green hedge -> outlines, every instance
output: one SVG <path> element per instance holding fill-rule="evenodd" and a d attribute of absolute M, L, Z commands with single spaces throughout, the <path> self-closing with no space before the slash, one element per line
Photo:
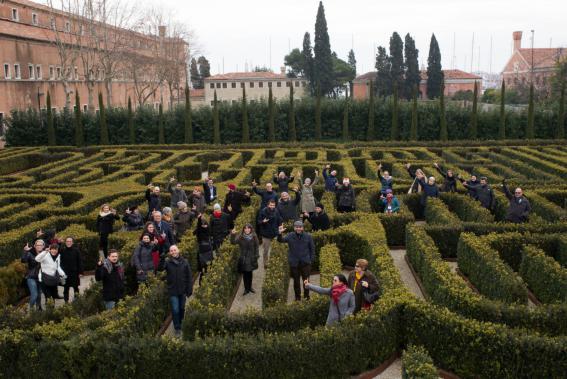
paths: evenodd
<path fill-rule="evenodd" d="M 545 303 L 567 303 L 567 269 L 562 268 L 554 259 L 549 257 L 540 249 L 530 245 L 523 247 L 523 259 L 519 269 L 519 273 L 539 300 Z"/>
<path fill-rule="evenodd" d="M 454 213 L 464 222 L 469 222 L 490 223 L 494 222 L 494 217 L 489 210 L 481 206 L 480 203 L 470 197 L 456 193 L 442 193 L 441 198 L 446 205 L 448 206 L 450 211 Z"/>
<path fill-rule="evenodd" d="M 429 355 L 426 349 L 422 346 L 416 346 L 410 344 L 402 355 L 402 379 L 438 379 L 439 375 L 432 359 Z"/>
<path fill-rule="evenodd" d="M 460 224 L 459 218 L 454 214 L 448 208 L 441 199 L 429 197 L 427 201 L 424 214 L 426 222 L 429 224 L 456 225 Z"/>

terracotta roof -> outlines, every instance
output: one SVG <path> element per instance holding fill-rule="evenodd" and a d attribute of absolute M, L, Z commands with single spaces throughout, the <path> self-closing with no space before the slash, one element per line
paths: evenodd
<path fill-rule="evenodd" d="M 355 83 L 357 81 L 365 81 L 376 78 L 377 73 L 376 71 L 372 71 L 358 76 L 354 79 Z"/>
<path fill-rule="evenodd" d="M 56 35 L 54 31 L 48 28 L 44 28 L 32 26 L 26 24 L 4 20 L 0 20 L 0 34 L 9 35 L 20 38 L 29 39 L 47 42 L 56 41 Z M 61 39 L 67 43 L 72 42 L 70 35 L 71 34 L 60 32 L 59 35 Z"/>
<path fill-rule="evenodd" d="M 205 92 L 204 89 L 191 89 L 190 92 L 190 97 L 203 97 L 205 96 Z"/>
<path fill-rule="evenodd" d="M 471 79 L 475 79 L 479 80 L 482 79 L 481 77 L 476 75 L 459 70 L 443 70 L 444 76 L 446 80 Z M 356 77 L 354 81 L 367 81 L 376 77 L 377 72 L 373 71 Z M 427 80 L 427 71 L 420 71 L 421 80 Z"/>
<path fill-rule="evenodd" d="M 216 80 L 232 80 L 255 79 L 260 79 L 273 80 L 277 79 L 282 80 L 288 79 L 286 75 L 282 74 L 278 74 L 271 72 L 236 72 L 232 73 L 221 74 L 212 76 L 205 79 L 205 81 Z"/>
<path fill-rule="evenodd" d="M 534 48 L 533 50 L 534 68 L 547 68 L 555 66 L 558 58 L 567 58 L 567 49 L 557 48 Z M 532 48 L 520 48 L 518 51 L 531 67 L 532 52 Z"/>

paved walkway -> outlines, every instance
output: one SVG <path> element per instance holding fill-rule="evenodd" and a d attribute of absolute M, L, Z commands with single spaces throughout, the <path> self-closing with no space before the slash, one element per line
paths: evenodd
<path fill-rule="evenodd" d="M 413 294 L 419 298 L 425 300 L 425 298 L 417 282 L 414 277 L 410 268 L 405 258 L 406 256 L 406 249 L 396 249 L 394 250 L 390 250 L 390 255 L 392 256 L 395 265 L 400 273 L 401 278 L 404 283 L 409 290 Z"/>
<path fill-rule="evenodd" d="M 398 379 L 402 378 L 402 363 L 401 358 L 398 358 L 383 372 L 375 377 L 375 379 Z"/>
<path fill-rule="evenodd" d="M 81 294 L 92 285 L 95 281 L 94 275 L 85 275 L 80 278 L 80 283 L 79 290 Z M 55 300 L 55 306 L 58 307 L 62 306 L 64 304 L 63 295 L 63 287 L 58 287 L 58 292 L 62 299 Z M 70 288 L 69 302 L 73 301 L 75 297 L 74 290 Z M 42 293 L 41 299 L 42 305 L 45 308 L 45 298 Z"/>
<path fill-rule="evenodd" d="M 265 274 L 262 249 L 260 247 L 260 251 L 258 263 L 258 269 L 253 272 L 252 287 L 255 291 L 255 293 L 250 293 L 244 296 L 243 297 L 244 289 L 244 284 L 243 280 L 240 280 L 240 284 L 230 309 L 229 312 L 234 313 L 243 313 L 249 308 L 258 310 L 262 310 L 262 291 Z"/>

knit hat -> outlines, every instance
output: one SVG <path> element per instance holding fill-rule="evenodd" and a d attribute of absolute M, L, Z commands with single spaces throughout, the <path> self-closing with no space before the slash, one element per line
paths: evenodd
<path fill-rule="evenodd" d="M 236 185 L 231 183 L 229 185 L 228 183 L 228 188 L 233 191 L 236 189 Z"/>
<path fill-rule="evenodd" d="M 387 194 L 393 193 L 392 189 L 387 189 L 386 191 L 386 195 Z"/>
<path fill-rule="evenodd" d="M 317 208 L 317 207 L 323 209 L 324 209 L 324 205 L 322 203 L 318 203 L 314 206 Z"/>
<path fill-rule="evenodd" d="M 213 209 L 216 211 L 220 211 L 221 209 L 221 205 L 219 203 L 215 203 Z"/>
<path fill-rule="evenodd" d="M 304 225 L 302 221 L 300 220 L 298 220 L 294 222 L 293 226 L 296 227 L 303 227 Z"/>

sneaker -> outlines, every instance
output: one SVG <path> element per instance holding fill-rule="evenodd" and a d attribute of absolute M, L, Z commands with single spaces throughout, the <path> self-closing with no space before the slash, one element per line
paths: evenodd
<path fill-rule="evenodd" d="M 248 291 L 254 294 L 257 292 L 252 288 Z"/>

